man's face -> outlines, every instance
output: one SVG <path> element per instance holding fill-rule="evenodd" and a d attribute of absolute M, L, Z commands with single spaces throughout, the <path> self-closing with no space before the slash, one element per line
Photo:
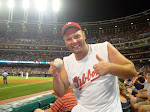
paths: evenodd
<path fill-rule="evenodd" d="M 66 30 L 63 38 L 64 38 L 65 43 L 69 50 L 76 54 L 82 53 L 84 50 L 85 44 L 86 46 L 85 40 L 85 36 L 84 32 L 80 30 L 77 28 L 73 28 L 75 27 L 71 28 L 70 28 Z"/>

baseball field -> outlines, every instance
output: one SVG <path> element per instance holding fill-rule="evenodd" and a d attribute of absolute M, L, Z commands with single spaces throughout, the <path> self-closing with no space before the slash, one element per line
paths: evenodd
<path fill-rule="evenodd" d="M 52 90 L 52 77 L 30 77 L 27 79 L 25 79 L 25 77 L 12 76 L 8 76 L 7 80 L 8 84 L 3 85 L 3 78 L 4 77 L 0 76 L 0 100 L 9 99 L 9 98 L 13 98 L 21 96 L 28 95 L 35 93 L 41 92 L 49 90 Z"/>

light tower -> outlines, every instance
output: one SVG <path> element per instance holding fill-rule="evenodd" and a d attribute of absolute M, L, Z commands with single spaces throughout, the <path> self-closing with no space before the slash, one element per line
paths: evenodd
<path fill-rule="evenodd" d="M 47 0 L 36 0 L 36 8 L 38 9 L 39 15 L 39 23 L 42 24 L 43 20 L 43 12 L 45 11 L 47 3 Z"/>
<path fill-rule="evenodd" d="M 14 4 L 14 0 L 8 0 L 8 4 L 9 12 L 8 19 L 8 23 L 11 22 L 12 22 L 13 16 L 13 12 Z"/>
<path fill-rule="evenodd" d="M 39 18 L 38 31 L 40 33 L 42 33 L 41 25 L 43 21 L 43 12 L 45 11 L 47 3 L 47 0 L 36 0 L 36 7 L 38 10 L 39 14 Z"/>
<path fill-rule="evenodd" d="M 11 31 L 11 29 L 9 23 L 11 23 L 13 19 L 13 15 L 14 1 L 12 0 L 8 0 L 8 3 L 7 4 L 9 9 L 9 13 L 7 23 L 6 22 L 7 28 L 7 32 Z"/>
<path fill-rule="evenodd" d="M 25 23 L 29 22 L 28 21 L 28 12 L 29 4 L 30 6 L 29 0 L 23 0 L 22 4 L 23 10 L 24 8 L 24 12 L 23 25 L 22 23 L 23 28 L 23 32 L 26 32 L 27 30 L 25 26 Z"/>
<path fill-rule="evenodd" d="M 29 0 L 23 0 L 22 4 L 24 11 L 24 15 L 23 22 L 26 23 L 27 23 L 28 19 L 27 21 L 28 16 L 28 12 L 29 4 L 30 6 Z"/>
<path fill-rule="evenodd" d="M 56 34 L 57 34 L 57 24 L 58 12 L 60 8 L 60 1 L 58 0 L 53 0 L 53 5 L 54 17 L 54 21 L 53 19 L 54 24 L 54 28 L 53 33 Z"/>

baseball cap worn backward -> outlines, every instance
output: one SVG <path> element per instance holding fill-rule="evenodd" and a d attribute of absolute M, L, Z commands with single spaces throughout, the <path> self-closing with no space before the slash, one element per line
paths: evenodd
<path fill-rule="evenodd" d="M 82 30 L 81 26 L 77 23 L 73 22 L 67 22 L 62 29 L 62 36 L 64 36 L 64 34 L 67 29 L 71 27 L 75 27 L 81 30 Z"/>

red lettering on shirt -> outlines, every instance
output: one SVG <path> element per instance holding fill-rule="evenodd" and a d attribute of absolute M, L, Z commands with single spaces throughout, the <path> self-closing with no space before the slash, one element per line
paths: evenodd
<path fill-rule="evenodd" d="M 87 78 L 84 72 L 82 75 L 80 80 L 80 78 L 76 76 L 72 79 L 74 84 L 74 86 L 80 90 L 86 86 L 93 81 L 100 77 L 99 75 L 94 72 L 96 71 L 92 71 L 92 74 L 89 68 L 87 76 Z"/>

